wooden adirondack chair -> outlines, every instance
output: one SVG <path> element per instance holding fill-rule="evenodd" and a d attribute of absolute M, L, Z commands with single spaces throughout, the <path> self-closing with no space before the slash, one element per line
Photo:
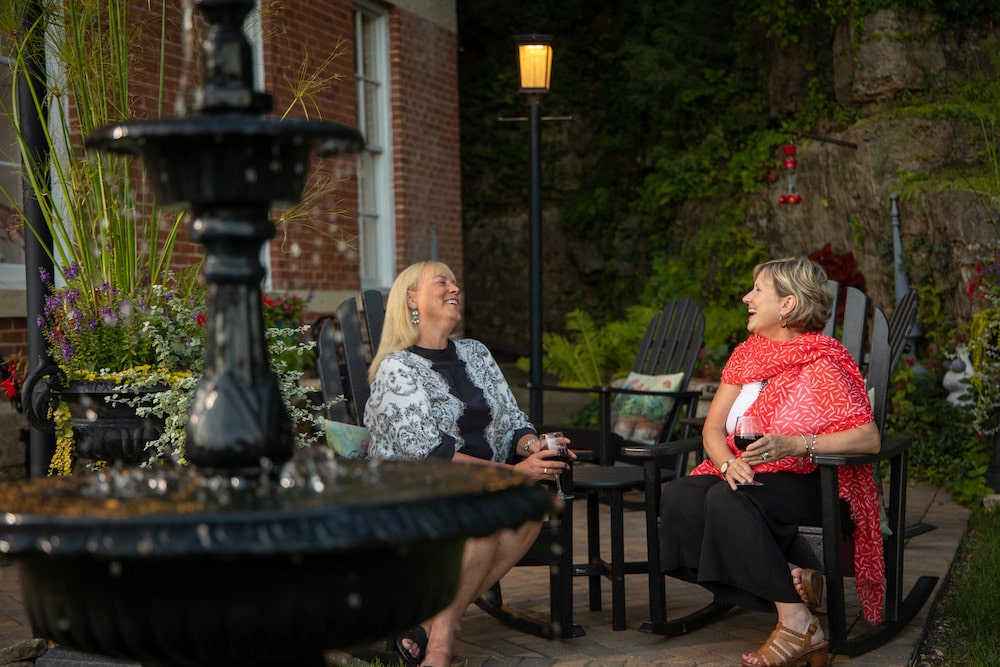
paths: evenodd
<path fill-rule="evenodd" d="M 330 404 L 327 410 L 327 417 L 332 420 L 364 426 L 364 410 L 370 391 L 367 375 L 369 365 L 379 342 L 384 321 L 384 308 L 381 292 L 369 290 L 361 294 L 364 309 L 367 338 L 363 334 L 357 299 L 350 298 L 338 305 L 335 318 L 324 318 L 317 339 L 318 352 L 317 365 L 321 381 L 323 400 Z"/>
<path fill-rule="evenodd" d="M 937 583 L 937 577 L 921 576 L 904 597 L 903 576 L 903 551 L 905 540 L 905 514 L 909 436 L 899 435 L 883 441 L 881 451 L 874 455 L 830 456 L 816 455 L 811 458 L 820 468 L 823 503 L 823 527 L 802 526 L 790 551 L 789 560 L 802 566 L 821 570 L 826 576 L 828 633 L 832 652 L 854 656 L 870 651 L 884 644 L 907 625 L 926 602 Z M 889 470 L 884 551 L 887 587 L 883 621 L 877 626 L 850 638 L 844 580 L 853 575 L 853 561 L 844 555 L 851 553 L 850 540 L 842 531 L 840 500 L 838 494 L 837 467 L 841 465 L 874 465 L 885 464 Z M 868 351 L 866 380 L 874 395 L 873 410 L 881 433 L 888 399 L 890 367 L 892 359 L 888 322 L 883 312 L 875 307 Z M 693 631 L 717 619 L 731 609 L 731 605 L 714 601 L 705 607 L 682 618 L 670 621 L 666 617 L 666 609 L 657 611 L 654 618 L 642 627 L 644 631 L 673 636 Z M 854 319 L 862 310 L 845 308 L 845 321 L 837 328 L 850 330 L 852 340 L 864 340 L 865 322 Z M 686 443 L 672 443 L 673 450 L 682 447 Z M 674 453 L 667 444 L 663 449 L 668 453 Z"/>
<path fill-rule="evenodd" d="M 542 430 L 560 430 L 571 439 L 574 451 L 592 454 L 592 464 L 578 463 L 572 474 L 573 493 L 587 497 L 587 562 L 573 564 L 571 576 L 588 576 L 590 609 L 596 611 L 602 608 L 601 579 L 607 578 L 612 584 L 612 620 L 614 630 L 625 630 L 625 576 L 629 574 L 647 574 L 652 591 L 654 579 L 662 584 L 663 579 L 658 570 L 658 544 L 655 539 L 661 482 L 681 476 L 687 470 L 688 452 L 683 452 L 670 459 L 666 457 L 655 459 L 622 455 L 623 447 L 642 447 L 643 443 L 625 439 L 615 432 L 612 414 L 615 397 L 631 395 L 659 397 L 666 395 L 674 398 L 669 414 L 664 419 L 658 442 L 667 442 L 673 437 L 680 417 L 695 414 L 700 393 L 686 390 L 703 343 L 705 318 L 697 304 L 685 297 L 670 303 L 651 320 L 640 344 L 632 371 L 647 376 L 681 374 L 681 381 L 672 392 L 657 392 L 605 386 L 586 389 L 544 386 L 543 391 L 568 391 L 598 394 L 600 410 L 599 428 L 595 430 L 561 426 L 544 426 Z M 645 512 L 648 536 L 654 537 L 645 561 L 626 561 L 624 549 L 624 493 L 636 489 L 644 490 L 643 501 L 633 507 Z M 599 503 L 603 500 L 610 504 L 611 557 L 608 561 L 601 554 Z M 662 605 L 662 597 L 650 600 L 652 605 Z"/>

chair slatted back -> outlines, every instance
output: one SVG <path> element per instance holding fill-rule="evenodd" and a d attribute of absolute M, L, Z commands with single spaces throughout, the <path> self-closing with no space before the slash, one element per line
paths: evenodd
<path fill-rule="evenodd" d="M 380 339 L 385 317 L 383 300 L 380 291 L 368 290 L 360 295 L 364 308 L 367 342 L 362 331 L 361 319 L 356 298 L 347 299 L 338 306 L 335 318 L 327 318 L 321 327 L 318 339 L 318 368 L 321 380 L 324 402 L 332 402 L 327 409 L 327 417 L 332 420 L 364 425 L 364 411 L 370 392 L 367 376 L 369 366 Z M 347 401 L 334 401 L 343 396 Z"/>
<path fill-rule="evenodd" d="M 380 341 L 385 319 L 385 306 L 383 296 L 381 292 L 377 290 L 366 290 L 361 293 L 361 298 L 366 328 L 368 335 L 372 358 L 378 347 Z"/>
<path fill-rule="evenodd" d="M 653 317 L 641 342 L 632 371 L 650 375 L 684 372 L 684 379 L 680 390 L 686 389 L 699 355 L 703 340 L 705 324 L 705 318 L 697 304 L 689 299 L 682 298 L 668 304 L 662 311 Z"/>
<path fill-rule="evenodd" d="M 342 400 L 346 396 L 339 350 L 342 349 L 342 336 L 334 318 L 326 317 L 323 322 L 317 340 L 318 353 L 317 358 L 317 369 L 320 376 L 323 400 L 326 405 L 326 417 L 333 421 L 349 423 L 355 421 L 349 411 L 348 401 Z"/>
<path fill-rule="evenodd" d="M 919 295 L 915 289 L 910 289 L 896 306 L 889 320 L 889 341 L 892 352 L 890 368 L 890 373 L 894 370 L 908 345 L 911 332 L 914 324 L 919 303 Z"/>
<path fill-rule="evenodd" d="M 851 286 L 842 287 L 837 281 L 828 280 L 828 288 L 834 296 L 834 302 L 831 316 L 826 323 L 823 333 L 829 336 L 838 337 L 854 358 L 859 367 L 863 367 L 864 355 L 864 348 L 867 332 L 867 313 L 869 305 L 869 298 L 860 290 Z"/>

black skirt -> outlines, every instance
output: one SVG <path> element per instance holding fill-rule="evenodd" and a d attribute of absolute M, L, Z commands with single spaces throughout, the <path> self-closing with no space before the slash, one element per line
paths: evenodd
<path fill-rule="evenodd" d="M 664 486 L 661 501 L 660 549 L 662 570 L 665 574 L 705 586 L 720 601 L 763 612 L 774 611 L 774 602 L 802 602 L 792 583 L 786 553 L 800 525 L 822 525 L 819 471 L 807 475 L 781 472 L 760 474 L 756 478 L 764 486 L 746 486 L 731 490 L 725 481 L 715 475 L 691 475 L 669 482 Z"/>

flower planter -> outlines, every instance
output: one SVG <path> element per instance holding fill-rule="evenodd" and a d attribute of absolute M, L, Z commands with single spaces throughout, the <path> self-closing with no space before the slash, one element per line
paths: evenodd
<path fill-rule="evenodd" d="M 70 411 L 75 455 L 93 461 L 121 462 L 133 465 L 141 463 L 147 459 L 146 444 L 156 439 L 164 432 L 164 419 L 137 415 L 135 408 L 118 400 L 112 401 L 113 396 L 128 397 L 128 392 L 116 391 L 116 383 L 108 381 L 73 381 L 65 388 L 50 387 L 52 366 L 31 373 L 25 381 L 25 395 L 31 398 L 25 402 L 25 413 L 33 427 L 48 433 L 54 432 L 54 423 L 49 417 L 50 410 L 60 402 L 66 403 Z M 153 388 L 148 390 L 132 392 L 136 396 L 155 393 L 158 389 Z"/>

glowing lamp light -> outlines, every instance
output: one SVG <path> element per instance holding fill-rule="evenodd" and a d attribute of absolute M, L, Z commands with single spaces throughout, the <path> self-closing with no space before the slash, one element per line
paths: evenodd
<path fill-rule="evenodd" d="M 520 86 L 519 93 L 528 94 L 544 94 L 549 92 L 552 61 L 552 35 L 519 35 L 513 38 L 517 46 L 517 54 L 520 77 Z"/>

